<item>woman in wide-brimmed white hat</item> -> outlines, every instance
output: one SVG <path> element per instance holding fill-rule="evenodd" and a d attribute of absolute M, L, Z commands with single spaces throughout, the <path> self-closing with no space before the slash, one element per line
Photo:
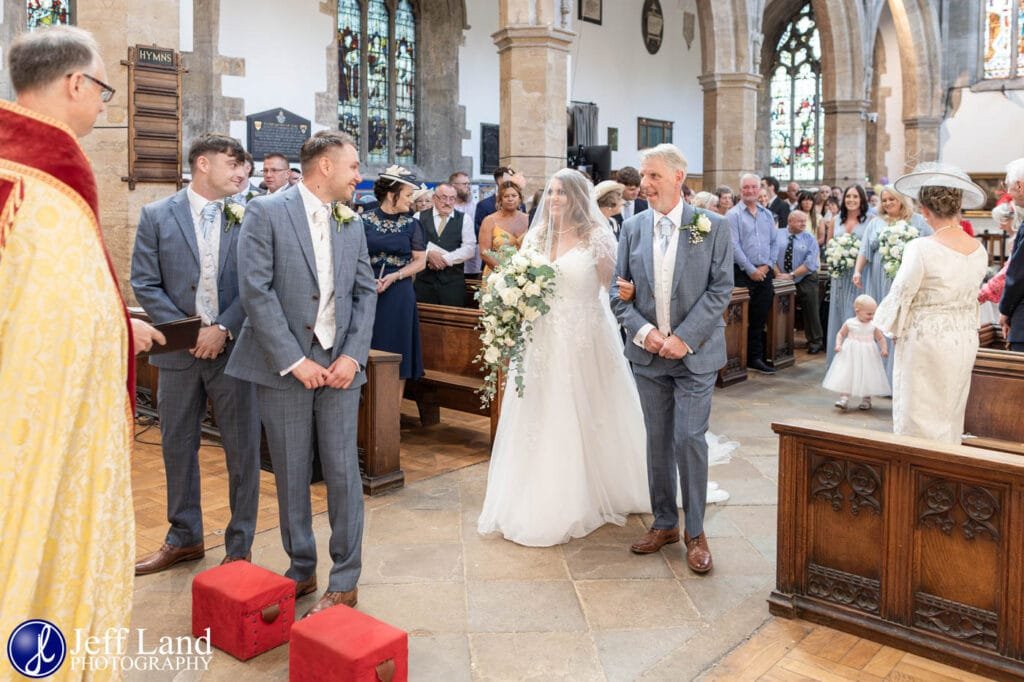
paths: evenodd
<path fill-rule="evenodd" d="M 894 186 L 897 191 L 916 200 L 925 219 L 934 231 L 933 236 L 908 241 L 892 288 L 877 310 L 874 324 L 896 340 L 893 377 L 893 433 L 958 443 L 962 434 L 971 374 L 978 346 L 978 312 L 977 292 L 988 265 L 987 250 L 960 228 L 960 214 L 963 209 L 980 207 L 985 202 L 985 193 L 960 169 L 943 164 L 920 164 L 915 171 L 896 180 Z"/>

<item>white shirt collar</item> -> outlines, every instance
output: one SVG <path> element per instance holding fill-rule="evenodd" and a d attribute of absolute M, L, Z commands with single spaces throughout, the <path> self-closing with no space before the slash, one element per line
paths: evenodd
<path fill-rule="evenodd" d="M 670 210 L 668 214 L 663 214 L 652 207 L 651 208 L 654 214 L 654 225 L 656 226 L 662 217 L 668 217 L 674 227 L 679 228 L 681 224 L 684 202 L 681 198 L 671 210 Z"/>
<path fill-rule="evenodd" d="M 200 195 L 193 190 L 190 184 L 186 189 L 186 193 L 192 214 L 194 218 L 200 216 L 203 210 L 211 201 Z M 217 203 L 222 211 L 224 203 L 224 199 L 222 198 L 211 203 Z"/>
<path fill-rule="evenodd" d="M 314 213 L 321 207 L 326 204 L 308 189 L 303 181 L 299 181 L 297 184 L 303 203 L 305 212 L 310 225 L 312 225 Z"/>

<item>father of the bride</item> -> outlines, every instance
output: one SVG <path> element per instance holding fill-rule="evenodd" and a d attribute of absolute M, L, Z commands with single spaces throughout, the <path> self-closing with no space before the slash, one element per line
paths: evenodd
<path fill-rule="evenodd" d="M 648 478 L 654 521 L 650 530 L 630 548 L 637 554 L 655 553 L 667 544 L 679 542 L 679 511 L 677 507 L 677 480 L 681 486 L 688 565 L 695 573 L 707 573 L 713 565 L 703 526 L 708 474 L 708 447 L 705 439 L 717 370 L 726 363 L 723 315 L 733 290 L 733 262 L 730 229 L 717 215 L 696 210 L 680 198 L 688 164 L 679 149 L 670 144 L 661 144 L 642 153 L 641 180 L 650 208 L 625 221 L 620 232 L 616 277 L 636 284 L 633 300 L 621 301 L 616 282 L 610 292 L 612 309 L 627 332 L 625 355 L 631 362 L 642 405 L 647 433 Z"/>

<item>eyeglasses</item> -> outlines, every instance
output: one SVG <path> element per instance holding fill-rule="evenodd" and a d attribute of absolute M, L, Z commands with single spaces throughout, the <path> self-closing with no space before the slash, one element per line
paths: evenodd
<path fill-rule="evenodd" d="M 262 173 L 265 177 L 267 174 L 288 172 L 291 170 L 288 168 L 264 168 Z"/>
<path fill-rule="evenodd" d="M 115 89 L 102 81 L 86 73 L 81 73 L 81 75 L 98 86 L 101 90 L 100 97 L 102 102 L 106 103 L 110 102 L 116 92 Z M 69 78 L 75 75 L 74 73 L 65 76 Z"/>

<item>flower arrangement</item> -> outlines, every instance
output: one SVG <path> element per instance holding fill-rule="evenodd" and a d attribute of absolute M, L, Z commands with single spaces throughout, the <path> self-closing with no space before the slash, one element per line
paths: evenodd
<path fill-rule="evenodd" d="M 481 331 L 482 351 L 474 360 L 485 367 L 486 373 L 483 386 L 480 390 L 483 405 L 488 406 L 497 393 L 500 373 L 507 367 L 514 371 L 517 394 L 522 397 L 525 389 L 523 373 L 523 353 L 532 336 L 534 321 L 550 309 L 548 301 L 555 288 L 555 267 L 541 254 L 534 251 L 519 251 L 507 244 L 497 252 L 491 252 L 499 261 L 498 267 L 487 277 L 486 286 L 476 294 L 482 313 L 480 327 Z"/>
<path fill-rule="evenodd" d="M 843 234 L 830 240 L 826 247 L 826 262 L 828 263 L 831 277 L 837 278 L 854 268 L 860 249 L 861 243 L 859 238 L 852 234 Z"/>
<path fill-rule="evenodd" d="M 904 221 L 900 220 L 882 229 L 879 234 L 879 252 L 881 256 L 883 269 L 889 278 L 894 278 L 901 264 L 906 244 L 911 240 L 919 236 L 919 230 Z"/>
<path fill-rule="evenodd" d="M 332 212 L 337 224 L 336 230 L 340 232 L 342 226 L 346 226 L 356 217 L 356 213 L 351 208 L 341 201 L 337 201 L 333 203 Z"/>
<path fill-rule="evenodd" d="M 224 207 L 225 219 L 225 225 L 224 232 L 227 233 L 234 225 L 240 225 L 244 217 L 245 211 L 244 205 L 231 201 L 225 201 Z"/>
<path fill-rule="evenodd" d="M 709 234 L 712 226 L 710 219 L 700 209 L 696 209 L 694 217 L 690 223 L 680 226 L 680 230 L 690 230 L 689 242 L 694 245 L 702 243 L 707 235 Z"/>

